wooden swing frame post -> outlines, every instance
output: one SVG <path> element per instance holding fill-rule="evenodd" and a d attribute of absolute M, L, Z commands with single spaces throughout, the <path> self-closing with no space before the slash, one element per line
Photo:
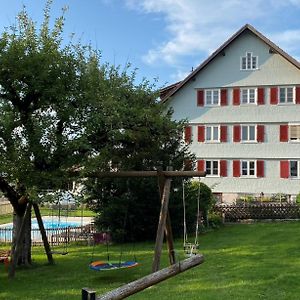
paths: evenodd
<path fill-rule="evenodd" d="M 152 272 L 157 272 L 160 268 L 160 261 L 162 250 L 164 235 L 165 233 L 168 247 L 169 259 L 171 265 L 176 263 L 174 248 L 174 243 L 170 218 L 169 211 L 169 201 L 171 186 L 171 179 L 177 177 L 187 178 L 190 177 L 205 177 L 207 173 L 200 171 L 172 171 L 168 170 L 166 171 L 129 171 L 107 172 L 98 172 L 98 171 L 87 174 L 87 177 L 94 178 L 120 178 L 143 177 L 158 177 L 159 182 L 159 186 L 161 206 L 159 219 L 156 237 L 154 256 L 152 267 Z"/>

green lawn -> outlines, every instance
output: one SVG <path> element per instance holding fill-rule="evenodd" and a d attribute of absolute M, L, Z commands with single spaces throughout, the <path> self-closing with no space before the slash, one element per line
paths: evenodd
<path fill-rule="evenodd" d="M 228 225 L 216 231 L 201 235 L 201 251 L 205 257 L 205 262 L 201 265 L 135 295 L 130 299 L 223 299 L 242 299 L 299 299 L 300 291 L 300 238 L 299 233 L 300 223 L 296 222 L 288 223 L 261 223 L 246 225 Z M 0 299 L 24 299 L 28 300 L 49 299 L 80 299 L 81 287 L 89 287 L 95 289 L 98 295 L 145 275 L 151 270 L 153 243 L 142 243 L 135 246 L 135 252 L 141 266 L 133 269 L 116 271 L 96 272 L 88 269 L 88 264 L 92 257 L 93 247 L 83 246 L 71 246 L 69 255 L 63 256 L 56 256 L 56 266 L 45 266 L 46 259 L 41 248 L 34 248 L 33 256 L 35 263 L 34 268 L 27 270 L 23 269 L 17 271 L 15 280 L 9 281 L 6 277 L 3 265 L 0 266 Z M 106 259 L 105 246 L 98 246 L 95 250 L 95 259 Z M 116 245 L 110 248 L 111 259 L 118 259 L 120 247 Z M 132 249 L 131 245 L 125 245 L 123 251 L 126 259 L 132 259 Z M 163 265 L 167 265 L 167 258 L 164 252 Z M 181 242 L 177 241 L 177 249 L 181 248 Z M 180 250 L 177 255 L 182 256 L 182 251 Z"/>

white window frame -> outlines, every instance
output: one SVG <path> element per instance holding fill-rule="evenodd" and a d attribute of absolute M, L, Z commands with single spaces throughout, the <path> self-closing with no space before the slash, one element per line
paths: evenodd
<path fill-rule="evenodd" d="M 205 106 L 218 106 L 220 105 L 220 101 L 221 95 L 220 89 L 205 89 L 204 96 Z M 214 103 L 214 97 L 217 93 L 218 102 L 216 103 Z M 207 101 L 210 100 L 210 103 Z M 210 93 L 210 97 L 209 95 Z"/>
<path fill-rule="evenodd" d="M 296 89 L 295 86 L 279 86 L 278 89 L 278 104 L 284 104 L 282 105 L 291 104 L 295 104 L 296 93 Z M 293 96 L 292 101 L 286 101 L 288 100 L 287 93 L 287 89 L 292 89 Z M 285 92 L 284 101 L 281 101 L 281 90 L 285 90 Z"/>
<path fill-rule="evenodd" d="M 205 142 L 210 143 L 219 143 L 220 141 L 220 126 L 218 125 L 206 125 L 205 128 Z M 214 129 L 217 128 L 217 139 L 214 138 Z M 208 139 L 208 133 L 210 130 L 210 136 Z"/>
<path fill-rule="evenodd" d="M 257 161 L 255 160 L 241 160 L 240 164 L 241 172 L 241 177 L 254 178 L 258 177 L 257 176 Z M 253 168 L 250 168 L 250 164 L 253 163 L 254 163 L 254 166 L 253 171 L 254 169 L 254 174 L 250 174 L 250 170 Z M 243 174 L 243 164 L 246 164 L 246 173 L 248 174 Z"/>
<path fill-rule="evenodd" d="M 299 179 L 300 177 L 300 161 L 298 160 L 290 160 L 289 163 L 289 174 L 290 178 Z M 296 176 L 292 176 L 291 168 L 291 164 L 292 162 L 296 162 L 297 164 L 297 172 Z"/>
<path fill-rule="evenodd" d="M 257 125 L 249 124 L 250 125 L 241 124 L 241 142 L 246 143 L 253 143 L 257 142 Z M 250 139 L 250 132 L 251 128 L 254 128 L 254 139 Z M 247 135 L 246 139 L 243 135 L 243 131 L 244 132 L 243 128 L 247 128 Z"/>
<path fill-rule="evenodd" d="M 240 101 L 241 105 L 256 105 L 257 103 L 257 88 L 251 87 L 247 88 L 241 88 L 240 91 Z M 254 91 L 254 102 L 250 102 L 251 91 Z M 246 91 L 246 100 L 244 103 L 244 94 Z"/>
<path fill-rule="evenodd" d="M 241 56 L 240 59 L 240 70 L 257 70 L 258 68 L 258 56 L 254 56 L 252 52 L 248 52 L 248 50 L 245 54 L 245 56 Z M 255 64 L 254 66 L 254 62 L 255 60 Z"/>
<path fill-rule="evenodd" d="M 220 161 L 218 160 L 205 160 L 205 164 L 206 176 L 209 177 L 220 177 Z M 216 161 L 217 165 L 217 172 L 215 175 L 213 172 L 214 170 L 213 165 Z M 207 171 L 207 165 L 208 161 L 211 165 L 210 170 L 211 170 L 209 174 Z"/>
<path fill-rule="evenodd" d="M 289 124 L 289 141 L 294 143 L 295 141 L 295 143 L 300 142 L 300 124 Z M 293 126 L 297 126 L 298 127 L 297 138 L 292 138 L 292 128 Z"/>

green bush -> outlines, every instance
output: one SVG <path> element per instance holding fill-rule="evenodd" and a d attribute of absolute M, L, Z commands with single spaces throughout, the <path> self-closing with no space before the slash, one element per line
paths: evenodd
<path fill-rule="evenodd" d="M 159 217 L 160 207 L 160 198 L 156 178 L 142 178 L 136 179 L 132 178 L 128 179 L 102 180 L 92 187 L 94 195 L 98 196 L 88 203 L 92 209 L 98 213 L 95 223 L 99 230 L 110 230 L 114 241 L 155 240 Z M 172 182 L 169 205 L 170 216 L 174 237 L 183 237 L 183 210 L 182 187 L 182 181 L 175 178 Z M 187 230 L 191 232 L 195 232 L 197 217 L 197 203 L 199 187 L 199 182 L 195 181 L 185 181 L 185 193 Z M 205 225 L 208 225 L 208 212 L 214 204 L 211 189 L 204 184 L 200 182 L 200 209 Z"/>
<path fill-rule="evenodd" d="M 296 197 L 296 202 L 299 206 L 300 204 L 300 192 L 299 192 Z"/>
<path fill-rule="evenodd" d="M 223 225 L 223 219 L 221 215 L 214 212 L 210 212 L 208 216 L 209 227 L 214 228 L 218 228 Z"/>

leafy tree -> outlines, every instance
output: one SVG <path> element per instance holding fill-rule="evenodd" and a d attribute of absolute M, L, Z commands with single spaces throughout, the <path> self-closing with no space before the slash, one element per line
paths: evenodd
<path fill-rule="evenodd" d="M 70 180 L 78 180 L 74 175 L 74 170 L 80 170 L 83 177 L 92 170 L 133 169 L 151 169 L 168 165 L 170 160 L 176 169 L 180 168 L 184 157 L 189 157 L 185 147 L 181 143 L 182 128 L 185 122 L 175 122 L 171 120 L 172 112 L 157 102 L 155 87 L 145 80 L 136 85 L 135 70 L 130 73 L 131 65 L 122 68 L 101 63 L 101 53 L 79 43 L 65 43 L 62 37 L 64 21 L 64 14 L 55 20 L 53 27 L 50 27 L 50 11 L 51 1 L 48 1 L 44 13 L 44 20 L 39 29 L 24 9 L 18 16 L 18 24 L 5 30 L 0 39 L 0 189 L 10 201 L 14 209 L 14 230 L 15 236 L 19 231 L 28 202 L 37 201 L 38 195 L 44 190 L 64 189 Z M 89 180 L 89 190 L 94 192 L 93 203 L 100 204 L 102 210 L 109 200 L 109 205 L 115 204 L 114 199 L 116 191 L 120 187 L 114 182 Z M 19 264 L 31 264 L 30 235 L 30 214 L 25 222 L 26 228 L 21 254 L 18 260 Z M 119 193 L 123 192 L 123 196 L 136 185 L 144 186 L 138 181 L 134 183 L 126 183 Z M 102 194 L 108 194 L 112 197 L 103 199 Z M 138 202 L 141 198 L 137 197 L 130 200 Z M 126 200 L 126 208 L 131 203 Z"/>
<path fill-rule="evenodd" d="M 82 160 L 79 153 L 75 151 L 81 132 L 79 128 L 80 123 L 78 109 L 83 101 L 81 80 L 84 76 L 86 66 L 91 62 L 91 57 L 83 57 L 84 49 L 70 45 L 63 46 L 61 37 L 64 20 L 63 15 L 55 21 L 54 27 L 50 29 L 49 22 L 50 0 L 45 9 L 44 21 L 39 31 L 24 9 L 18 16 L 18 25 L 5 30 L 0 39 L 0 168 L 1 172 L 0 181 L 0 188 L 9 200 L 14 208 L 14 233 L 18 234 L 28 200 L 32 200 L 36 198 L 37 191 L 57 187 L 67 178 L 67 169 Z M 29 214 L 26 229 L 22 252 L 18 260 L 20 264 L 31 264 L 30 239 L 30 216 Z"/>

